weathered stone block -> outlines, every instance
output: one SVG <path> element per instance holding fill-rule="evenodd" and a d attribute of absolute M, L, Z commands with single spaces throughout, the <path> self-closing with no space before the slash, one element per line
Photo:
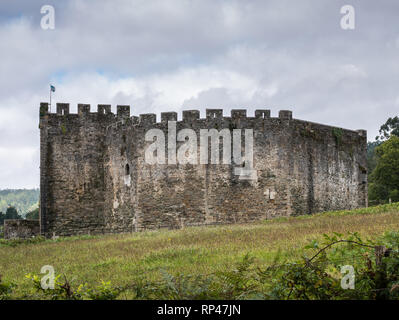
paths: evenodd
<path fill-rule="evenodd" d="M 39 220 L 31 220 L 15 219 L 17 220 L 11 219 L 13 220 L 4 220 L 4 239 L 15 239 L 20 238 L 25 239 L 34 237 L 40 235 L 40 227 Z"/>

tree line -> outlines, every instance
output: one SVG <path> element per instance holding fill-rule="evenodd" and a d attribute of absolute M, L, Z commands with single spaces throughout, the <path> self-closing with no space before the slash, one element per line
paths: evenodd
<path fill-rule="evenodd" d="M 4 213 L 0 211 L 0 226 L 2 226 L 4 222 L 4 220 L 9 219 L 23 219 L 23 217 L 19 214 L 16 208 L 12 206 L 9 206 L 6 211 L 5 213 Z M 27 219 L 39 219 L 39 208 L 37 208 L 27 213 L 25 217 Z"/>
<path fill-rule="evenodd" d="M 26 213 L 31 211 L 38 207 L 39 197 L 40 192 L 39 189 L 5 189 L 0 191 L 0 212 L 5 213 L 8 207 L 13 206 L 18 212 L 18 213 L 24 217 Z"/>
<path fill-rule="evenodd" d="M 399 202 L 399 116 L 390 118 L 380 127 L 379 134 L 375 139 L 375 141 L 368 142 L 367 149 L 367 161 L 369 176 L 368 192 L 370 205 L 390 202 Z"/>

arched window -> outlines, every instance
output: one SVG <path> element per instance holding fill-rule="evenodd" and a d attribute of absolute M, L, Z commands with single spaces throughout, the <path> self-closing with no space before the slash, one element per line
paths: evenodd
<path fill-rule="evenodd" d="M 125 169 L 125 175 L 130 175 L 130 169 L 129 164 L 126 164 Z"/>

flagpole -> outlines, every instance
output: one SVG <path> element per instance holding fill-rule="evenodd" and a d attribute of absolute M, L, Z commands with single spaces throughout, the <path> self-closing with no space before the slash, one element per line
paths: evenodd
<path fill-rule="evenodd" d="M 51 85 L 50 88 L 50 114 L 51 112 L 51 94 L 52 90 L 51 89 Z"/>

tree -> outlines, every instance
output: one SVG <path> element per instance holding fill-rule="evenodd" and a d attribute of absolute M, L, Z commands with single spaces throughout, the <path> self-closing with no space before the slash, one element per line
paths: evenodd
<path fill-rule="evenodd" d="M 5 219 L 22 219 L 22 218 L 18 213 L 16 209 L 12 206 L 9 206 L 7 209 L 5 216 Z"/>
<path fill-rule="evenodd" d="M 388 200 L 389 198 L 393 201 L 399 201 L 399 137 L 392 135 L 389 139 L 377 147 L 375 149 L 377 163 L 373 171 L 370 176 L 369 195 L 370 200 Z"/>
<path fill-rule="evenodd" d="M 6 189 L 4 190 L 0 190 L 0 212 L 1 210 L 4 214 L 10 205 L 14 207 L 22 217 L 28 212 L 33 210 L 38 207 L 39 195 L 40 192 L 39 189 Z"/>
<path fill-rule="evenodd" d="M 386 123 L 381 126 L 379 132 L 380 135 L 376 137 L 377 142 L 378 141 L 382 141 L 387 140 L 393 135 L 399 137 L 399 117 L 397 116 L 396 116 L 392 118 L 390 116 L 386 122 Z"/>
<path fill-rule="evenodd" d="M 35 208 L 37 209 L 31 211 L 26 214 L 26 219 L 31 219 L 38 220 L 39 218 L 39 208 Z"/>
<path fill-rule="evenodd" d="M 378 141 L 373 141 L 375 142 L 368 142 L 367 145 L 367 164 L 368 172 L 371 173 L 374 169 L 376 166 L 377 162 L 377 158 L 375 152 L 375 148 L 379 146 L 382 142 Z"/>
<path fill-rule="evenodd" d="M 0 226 L 2 226 L 4 222 L 5 216 L 6 215 L 2 213 L 4 212 L 0 212 Z"/>

